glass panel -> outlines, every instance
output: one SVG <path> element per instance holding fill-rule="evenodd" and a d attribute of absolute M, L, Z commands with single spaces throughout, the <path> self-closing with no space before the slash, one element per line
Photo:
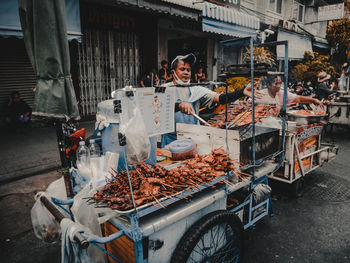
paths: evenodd
<path fill-rule="evenodd" d="M 299 10 L 298 19 L 301 23 L 303 20 L 303 16 L 304 6 L 303 5 L 299 5 Z"/>
<path fill-rule="evenodd" d="M 269 0 L 269 10 L 271 10 L 275 11 L 275 1 L 277 0 Z"/>
<path fill-rule="evenodd" d="M 280 14 L 281 14 L 282 10 L 282 0 L 277 0 L 277 5 L 276 12 Z"/>

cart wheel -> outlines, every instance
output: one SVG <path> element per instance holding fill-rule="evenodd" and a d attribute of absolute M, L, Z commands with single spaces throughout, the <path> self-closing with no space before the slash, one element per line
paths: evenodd
<path fill-rule="evenodd" d="M 234 214 L 227 211 L 215 211 L 205 216 L 195 223 L 183 236 L 177 246 L 172 256 L 171 263 L 196 262 L 211 262 L 215 263 L 224 262 L 232 262 L 236 263 L 241 262 L 243 250 L 243 226 L 239 218 Z"/>
<path fill-rule="evenodd" d="M 301 197 L 302 196 L 302 192 L 304 184 L 304 178 L 301 178 L 299 179 L 293 183 L 291 187 L 292 189 L 292 195 L 297 198 Z"/>

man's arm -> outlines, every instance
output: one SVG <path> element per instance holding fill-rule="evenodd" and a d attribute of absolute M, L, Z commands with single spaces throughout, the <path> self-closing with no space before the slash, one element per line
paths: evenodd
<path fill-rule="evenodd" d="M 221 104 L 225 104 L 236 101 L 238 99 L 244 96 L 244 89 L 240 89 L 242 90 L 239 90 L 225 94 L 216 94 L 216 96 L 214 98 L 214 102 L 217 103 Z"/>
<path fill-rule="evenodd" d="M 312 104 L 318 105 L 322 107 L 324 107 L 323 103 L 316 99 L 310 97 L 302 96 L 298 96 L 291 102 L 294 103 L 300 103 L 309 104 L 314 103 Z"/>
<path fill-rule="evenodd" d="M 236 101 L 238 99 L 244 96 L 252 97 L 252 88 L 250 84 L 248 84 L 242 89 L 232 92 L 225 94 L 217 94 L 214 99 L 214 102 L 221 104 L 225 104 Z M 260 98 L 261 96 L 260 92 L 255 90 L 255 96 L 256 98 Z"/>

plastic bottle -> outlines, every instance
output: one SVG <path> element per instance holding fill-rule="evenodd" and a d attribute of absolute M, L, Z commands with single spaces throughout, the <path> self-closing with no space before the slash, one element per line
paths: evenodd
<path fill-rule="evenodd" d="M 77 165 L 78 169 L 82 176 L 89 178 L 91 177 L 90 166 L 90 152 L 84 141 L 80 141 L 79 144 L 79 146 L 76 153 L 77 161 Z"/>
<path fill-rule="evenodd" d="M 89 142 L 90 161 L 90 166 L 92 173 L 93 178 L 95 175 L 99 173 L 100 167 L 100 161 L 101 151 L 99 146 L 95 141 L 94 139 L 90 139 Z"/>
<path fill-rule="evenodd" d="M 90 158 L 100 157 L 101 153 L 100 147 L 99 146 L 95 141 L 94 139 L 90 139 L 89 142 L 89 146 Z"/>

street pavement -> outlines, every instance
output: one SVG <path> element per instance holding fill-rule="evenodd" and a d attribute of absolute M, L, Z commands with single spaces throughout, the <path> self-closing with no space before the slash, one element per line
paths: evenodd
<path fill-rule="evenodd" d="M 284 185 L 273 185 L 273 202 L 275 215 L 271 218 L 266 218 L 260 222 L 252 229 L 245 231 L 245 258 L 244 262 L 249 263 L 330 263 L 350 263 L 350 257 L 350 189 L 349 185 L 350 181 L 349 175 L 350 167 L 350 129 L 339 128 L 334 130 L 327 140 L 339 144 L 339 154 L 333 162 L 325 165 L 307 176 L 303 196 L 297 199 L 288 196 L 288 188 Z M 60 177 L 58 171 L 52 171 L 23 179 L 0 185 L 0 261 L 4 263 L 16 263 L 20 262 L 31 263 L 49 262 L 53 263 L 60 262 L 60 244 L 47 244 L 35 237 L 31 227 L 30 210 L 34 203 L 33 197 L 36 190 L 45 190 L 49 183 Z"/>
<path fill-rule="evenodd" d="M 20 134 L 8 132 L 3 126 L 0 130 L 0 185 L 9 182 L 40 173 L 51 171 L 60 168 L 60 159 L 57 144 L 57 140 L 55 127 L 51 124 L 47 124 L 36 122 L 31 124 L 31 125 Z M 94 129 L 94 122 L 82 122 L 77 124 L 77 128 L 87 128 L 87 135 L 91 135 Z"/>

